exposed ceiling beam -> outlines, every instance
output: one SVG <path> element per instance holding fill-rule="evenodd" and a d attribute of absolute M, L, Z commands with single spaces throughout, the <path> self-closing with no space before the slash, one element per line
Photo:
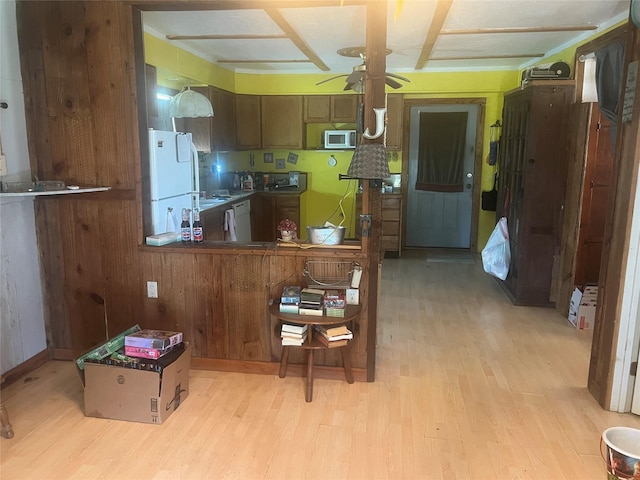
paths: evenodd
<path fill-rule="evenodd" d="M 473 56 L 462 56 L 440 57 L 433 57 L 428 60 L 435 61 L 463 60 L 491 59 L 499 59 L 522 58 L 532 58 L 543 57 L 546 55 L 542 53 L 537 53 L 533 54 L 522 54 L 500 55 Z"/>
<path fill-rule="evenodd" d="M 283 31 L 303 54 L 318 68 L 322 71 L 329 71 L 330 69 L 287 21 L 278 9 L 272 8 L 266 8 L 265 11 L 269 16 Z"/>
<path fill-rule="evenodd" d="M 147 0 L 124 0 L 124 3 L 132 5 L 141 10 L 162 11 L 195 11 L 218 10 L 236 10 L 274 8 L 296 8 L 327 7 L 358 6 L 366 4 L 367 0 L 208 0 L 204 1 L 192 0 L 169 1 Z"/>
<path fill-rule="evenodd" d="M 422 50 L 415 67 L 416 70 L 421 70 L 426 64 L 430 57 L 438 37 L 441 31 L 452 4 L 454 0 L 438 0 L 434 15 L 425 39 Z"/>
<path fill-rule="evenodd" d="M 250 39 L 250 40 L 273 39 L 285 39 L 290 37 L 284 34 L 236 34 L 232 35 L 212 34 L 210 35 L 166 35 L 167 40 L 240 40 L 245 40 Z"/>
<path fill-rule="evenodd" d="M 586 31 L 597 30 L 598 26 L 592 25 L 582 25 L 580 26 L 569 26 L 547 27 L 517 27 L 495 28 L 468 29 L 452 30 L 442 30 L 438 33 L 442 35 L 459 35 L 482 34 L 495 34 L 518 33 L 549 33 L 558 32 L 581 31 Z"/>
<path fill-rule="evenodd" d="M 282 59 L 276 60 L 263 59 L 251 60 L 228 59 L 223 60 L 218 60 L 217 63 L 311 63 L 311 60 L 301 60 L 303 59 L 291 60 Z"/>

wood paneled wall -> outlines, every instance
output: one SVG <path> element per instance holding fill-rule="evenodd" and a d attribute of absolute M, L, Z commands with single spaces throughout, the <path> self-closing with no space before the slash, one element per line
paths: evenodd
<path fill-rule="evenodd" d="M 613 370 L 616 359 L 616 345 L 620 338 L 620 321 L 622 297 L 626 286 L 624 280 L 629 242 L 629 233 L 633 216 L 633 203 L 640 165 L 640 86 L 640 77 L 636 77 L 636 91 L 631 122 L 619 125 L 618 137 L 612 175 L 613 182 L 610 192 L 609 213 L 604 235 L 603 250 L 609 255 L 603 255 L 600 271 L 598 305 L 595 322 L 589 373 L 589 390 L 604 408 L 610 408 L 613 379 Z M 626 63 L 622 89 L 624 94 L 628 64 L 632 62 L 640 62 L 640 29 L 631 24 L 626 47 Z"/>
<path fill-rule="evenodd" d="M 223 368 L 240 371 L 272 371 L 280 357 L 280 343 L 274 333 L 275 323 L 268 313 L 268 300 L 279 297 L 283 284 L 302 283 L 305 260 L 358 262 L 363 268 L 360 298 L 363 309 L 351 352 L 357 378 L 373 380 L 375 363 L 375 325 L 377 284 L 370 288 L 371 279 L 377 283 L 379 254 L 367 254 L 367 249 L 346 251 L 275 249 L 247 249 L 211 245 L 189 248 L 155 248 L 142 246 L 142 181 L 132 7 L 121 2 L 70 1 L 66 2 L 30 1 L 16 4 L 30 155 L 33 174 L 44 180 L 62 180 L 69 184 L 111 186 L 111 192 L 40 198 L 36 199 L 36 218 L 39 248 L 43 270 L 48 344 L 53 358 L 68 359 L 137 323 L 145 327 L 181 330 L 191 344 L 195 364 L 215 368 L 225 362 Z M 315 356 L 318 365 L 341 366 L 341 360 L 334 350 Z M 159 299 L 146 298 L 146 281 L 158 281 Z M 301 355 L 291 355 L 290 362 L 303 361 Z"/>

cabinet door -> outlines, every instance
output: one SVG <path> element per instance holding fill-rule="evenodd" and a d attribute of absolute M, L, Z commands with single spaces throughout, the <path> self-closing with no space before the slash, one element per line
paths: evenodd
<path fill-rule="evenodd" d="M 224 208 L 215 208 L 201 212 L 200 218 L 203 225 L 204 238 L 205 240 L 220 241 L 224 240 Z"/>
<path fill-rule="evenodd" d="M 402 149 L 403 133 L 403 95 L 399 94 L 389 94 L 387 97 L 387 129 L 386 144 L 388 149 Z"/>
<path fill-rule="evenodd" d="M 331 97 L 331 122 L 338 122 L 353 123 L 357 121 L 357 115 L 358 95 L 350 94 L 346 95 L 336 95 Z"/>
<path fill-rule="evenodd" d="M 312 96 L 304 96 L 304 122 L 310 123 L 319 122 L 329 122 L 331 119 L 331 107 L 330 96 L 320 95 L 316 95 Z"/>
<path fill-rule="evenodd" d="M 236 149 L 241 150 L 261 149 L 262 145 L 261 122 L 261 97 L 254 95 L 235 95 L 236 117 L 236 126 L 235 130 L 236 138 Z"/>
<path fill-rule="evenodd" d="M 211 99 L 214 110 L 214 116 L 212 119 L 212 150 L 231 150 L 235 148 L 236 138 L 236 108 L 234 94 L 217 88 L 211 88 Z"/>
<path fill-rule="evenodd" d="M 303 145 L 303 96 L 278 96 L 261 96 L 261 102 L 262 134 L 263 148 L 284 149 L 302 149 Z"/>
<path fill-rule="evenodd" d="M 175 118 L 176 131 L 191 133 L 192 135 L 192 140 L 197 150 L 208 153 L 212 151 L 212 117 L 205 117 L 201 118 Z M 211 99 L 209 87 L 192 87 L 191 89 L 206 96 L 207 98 Z"/>
<path fill-rule="evenodd" d="M 301 228 L 300 223 L 300 204 L 299 195 L 292 195 L 294 194 L 287 195 L 285 194 L 276 196 L 276 200 L 275 204 L 276 208 L 276 212 L 275 225 L 277 226 L 279 222 L 285 219 L 288 219 L 296 223 L 298 227 L 298 233 L 299 237 Z"/>
<path fill-rule="evenodd" d="M 251 198 L 251 218 L 252 240 L 260 242 L 274 242 L 276 238 L 275 203 L 275 199 L 273 195 L 261 194 L 257 193 Z"/>
<path fill-rule="evenodd" d="M 155 66 L 147 64 L 145 64 L 145 72 L 146 94 L 147 117 L 157 117 L 158 115 L 157 83 L 157 70 Z"/>

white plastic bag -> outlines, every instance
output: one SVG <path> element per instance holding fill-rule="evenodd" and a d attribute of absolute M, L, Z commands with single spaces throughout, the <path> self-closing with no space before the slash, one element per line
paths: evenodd
<path fill-rule="evenodd" d="M 488 273 L 504 281 L 508 275 L 511 256 L 509 242 L 509 237 L 506 217 L 501 217 L 495 227 L 485 247 L 481 252 L 484 270 Z"/>

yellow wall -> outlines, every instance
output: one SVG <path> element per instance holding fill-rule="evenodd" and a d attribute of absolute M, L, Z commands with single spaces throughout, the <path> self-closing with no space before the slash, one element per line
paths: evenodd
<path fill-rule="evenodd" d="M 281 75 L 232 73 L 149 35 L 145 34 L 145 54 L 147 62 L 160 68 L 177 71 L 186 77 L 236 93 L 261 95 L 280 94 L 302 95 L 319 94 L 343 94 L 343 79 L 339 78 L 321 85 L 316 85 L 319 81 L 330 78 L 330 74 Z M 481 191 L 489 191 L 493 186 L 495 167 L 487 164 L 490 138 L 490 125 L 502 117 L 501 113 L 504 93 L 520 86 L 521 71 L 473 72 L 439 72 L 402 74 L 411 80 L 396 93 L 402 93 L 406 99 L 427 98 L 484 98 L 486 102 L 481 173 Z M 336 167 L 330 167 L 327 163 L 330 153 L 305 150 L 293 152 L 299 155 L 298 165 L 287 164 L 287 170 L 309 172 L 308 192 L 302 196 L 301 224 L 305 225 L 322 224 L 326 219 L 339 224 L 342 218 L 335 216 L 328 218 L 337 207 L 348 182 L 337 182 L 338 173 L 346 173 L 351 157 L 350 152 L 334 153 L 338 163 Z M 275 171 L 275 164 L 263 164 L 262 159 L 263 151 L 230 153 L 227 170 L 271 171 Z M 480 211 L 477 244 L 478 251 L 483 248 L 495 225 L 495 212 Z M 344 209 L 347 214 L 345 224 L 348 228 L 347 236 L 354 236 L 353 201 L 353 194 L 344 201 Z M 542 61 L 548 63 L 561 60 L 567 62 L 573 68 L 576 45 Z M 390 163 L 391 173 L 401 173 L 402 162 L 398 160 Z M 274 151 L 274 158 L 287 158 L 288 152 Z M 255 155 L 255 167 L 249 166 L 249 152 Z M 605 32 L 600 32 L 578 44 L 582 45 Z M 388 92 L 395 91 L 387 87 Z"/>

